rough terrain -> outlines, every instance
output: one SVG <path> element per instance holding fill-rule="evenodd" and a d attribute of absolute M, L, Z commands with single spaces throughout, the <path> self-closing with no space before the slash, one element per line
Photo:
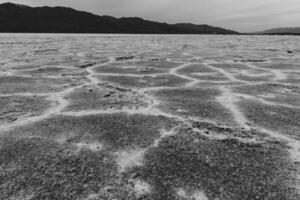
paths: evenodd
<path fill-rule="evenodd" d="M 0 39 L 0 200 L 68 199 L 73 200 L 117 200 L 122 199 L 185 200 L 300 200 L 300 39 L 296 37 L 242 36 L 225 36 L 95 35 L 51 35 L 1 34 Z"/>

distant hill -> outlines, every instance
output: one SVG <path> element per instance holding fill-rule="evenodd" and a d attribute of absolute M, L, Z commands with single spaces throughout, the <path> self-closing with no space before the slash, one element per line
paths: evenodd
<path fill-rule="evenodd" d="M 276 35 L 300 35 L 300 27 L 287 27 L 285 28 L 276 28 L 267 30 L 260 32 L 259 33 L 259 34 Z"/>
<path fill-rule="evenodd" d="M 221 28 L 217 27 L 213 27 L 208 25 L 197 25 L 189 23 L 181 23 L 177 24 L 174 24 L 175 27 L 185 29 L 185 30 L 196 31 L 200 32 L 204 34 L 236 34 L 237 32 Z"/>
<path fill-rule="evenodd" d="M 34 33 L 121 33 L 144 34 L 239 34 L 237 32 L 207 25 L 183 24 L 169 24 L 150 21 L 135 17 L 129 18 L 116 18 L 109 16 L 99 16 L 87 12 L 74 10 L 75 9 L 64 7 L 32 7 L 10 3 L 0 4 L 0 32 L 11 32 Z"/>

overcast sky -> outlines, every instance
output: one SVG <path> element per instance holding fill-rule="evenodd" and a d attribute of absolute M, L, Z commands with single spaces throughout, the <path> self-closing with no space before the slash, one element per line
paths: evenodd
<path fill-rule="evenodd" d="M 33 6 L 40 6 L 44 5 L 55 6 L 66 6 L 95 13 L 101 15 L 109 15 L 117 17 L 131 17 L 135 16 L 157 21 L 173 23 L 184 22 L 190 22 L 198 24 L 207 24 L 219 26 L 244 32 L 255 31 L 276 27 L 289 27 L 296 26 L 300 27 L 300 0 L 11 0 L 11 2 Z M 0 4 L 8 1 L 6 0 L 0 0 Z"/>

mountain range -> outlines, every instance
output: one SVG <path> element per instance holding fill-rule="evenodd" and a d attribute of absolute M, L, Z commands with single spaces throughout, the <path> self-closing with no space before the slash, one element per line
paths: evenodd
<path fill-rule="evenodd" d="M 0 4 L 0 32 L 27 33 L 112 33 L 145 34 L 239 34 L 238 32 L 208 25 L 199 25 L 187 23 L 175 24 L 170 24 L 151 21 L 136 17 L 124 18 L 117 18 L 109 16 L 99 16 L 94 14 L 65 7 L 32 7 L 10 3 Z"/>
<path fill-rule="evenodd" d="M 300 35 L 300 27 L 287 27 L 283 28 L 276 28 L 263 31 L 258 33 L 258 34 L 275 35 Z"/>

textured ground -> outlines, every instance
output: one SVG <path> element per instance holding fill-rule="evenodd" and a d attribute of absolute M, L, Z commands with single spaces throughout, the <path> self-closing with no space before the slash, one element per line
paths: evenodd
<path fill-rule="evenodd" d="M 137 199 L 170 200 L 300 200 L 300 41 L 299 37 L 237 36 L 187 36 L 69 35 L 8 35 L 0 35 L 0 199 L 7 200 L 69 199 L 74 200 L 133 200 Z"/>

